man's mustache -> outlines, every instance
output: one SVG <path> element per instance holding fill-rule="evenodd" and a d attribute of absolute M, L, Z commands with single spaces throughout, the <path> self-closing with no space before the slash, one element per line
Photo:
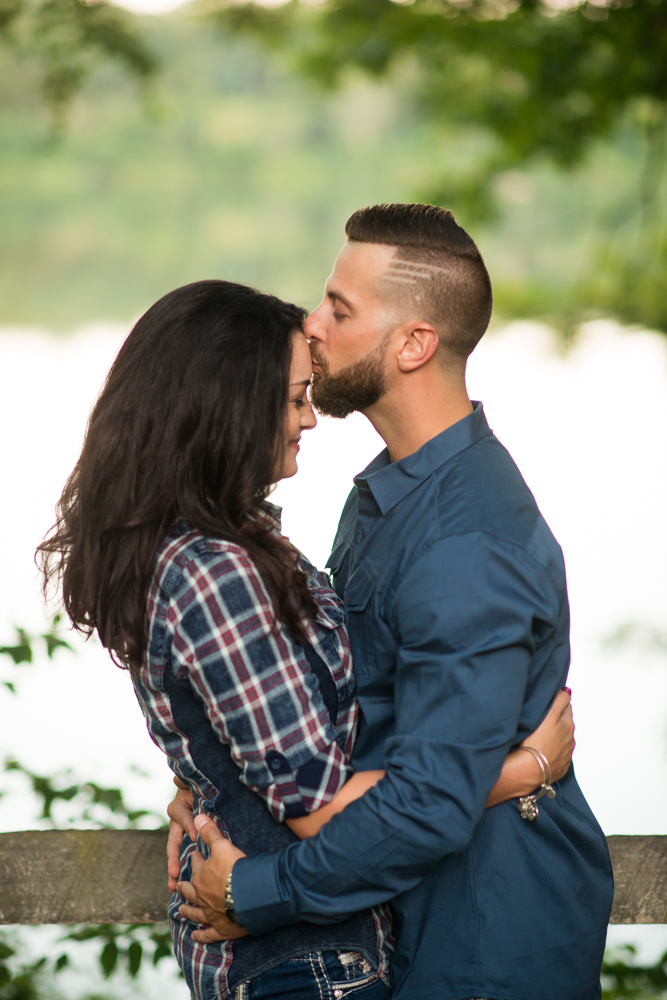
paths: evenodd
<path fill-rule="evenodd" d="M 327 366 L 326 362 L 323 357 L 319 353 L 317 345 L 312 342 L 310 342 L 309 346 L 312 360 L 318 365 L 326 375 L 327 370 Z M 319 376 L 320 373 L 314 373 Z"/>

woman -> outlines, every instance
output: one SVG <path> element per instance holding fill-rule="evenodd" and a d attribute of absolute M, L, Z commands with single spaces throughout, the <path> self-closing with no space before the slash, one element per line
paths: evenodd
<path fill-rule="evenodd" d="M 90 418 L 82 454 L 64 490 L 53 535 L 40 546 L 46 583 L 55 577 L 61 582 L 65 607 L 75 628 L 88 635 L 95 629 L 117 664 L 129 668 L 151 737 L 167 755 L 174 774 L 192 793 L 195 811 L 210 814 L 245 854 L 279 849 L 297 838 L 314 834 L 327 819 L 378 781 L 383 771 L 353 774 L 349 764 L 357 723 L 352 667 L 341 605 L 326 579 L 280 533 L 279 510 L 266 501 L 273 483 L 296 473 L 300 434 L 316 425 L 307 394 L 312 368 L 301 309 L 246 287 L 222 281 L 204 281 L 180 288 L 161 299 L 140 319 L 121 349 Z M 384 906 L 326 927 L 302 923 L 267 936 L 205 945 L 192 939 L 196 927 L 178 914 L 182 896 L 173 895 L 169 910 L 175 950 L 193 997 L 209 1000 L 228 997 L 345 998 L 384 1000 L 389 996 L 390 923 Z M 488 805 L 534 790 L 541 780 L 531 753 L 510 755 Z M 555 780 L 568 770 L 572 741 L 556 723 L 562 701 L 529 740 L 550 759 Z M 181 878 L 190 878 L 189 858 L 197 845 L 186 837 L 181 852 Z"/>

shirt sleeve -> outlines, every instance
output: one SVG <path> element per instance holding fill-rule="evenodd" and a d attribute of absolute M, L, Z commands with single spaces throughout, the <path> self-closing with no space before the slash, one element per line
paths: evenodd
<path fill-rule="evenodd" d="M 252 561 L 241 550 L 224 550 L 183 564 L 180 584 L 170 596 L 166 625 L 171 638 L 171 666 L 180 678 L 186 677 L 203 704 L 216 736 L 229 747 L 243 782 L 262 797 L 278 822 L 310 813 L 334 798 L 351 773 L 314 675 L 303 652 L 283 627 L 276 623 L 269 594 Z"/>
<path fill-rule="evenodd" d="M 469 842 L 509 750 L 516 741 L 522 707 L 532 685 L 528 674 L 538 643 L 554 626 L 559 602 L 545 570 L 526 553 L 480 533 L 439 541 L 406 574 L 389 612 L 389 623 L 399 639 L 395 678 L 395 733 L 387 742 L 385 754 L 386 777 L 311 838 L 280 853 L 239 860 L 233 870 L 235 908 L 249 933 L 260 934 L 300 919 L 323 924 L 387 900 L 415 886 L 445 855 L 463 850 Z M 544 715 L 559 685 L 554 677 L 554 688 L 538 693 Z"/>

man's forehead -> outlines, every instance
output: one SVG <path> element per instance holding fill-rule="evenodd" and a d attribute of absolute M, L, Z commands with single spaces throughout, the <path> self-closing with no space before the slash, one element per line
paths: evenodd
<path fill-rule="evenodd" d="M 361 295 L 366 290 L 370 291 L 376 281 L 388 268 L 396 252 L 396 248 L 382 244 L 362 243 L 350 240 L 344 245 L 337 258 L 332 272 L 327 281 L 327 291 L 339 291 L 344 294 L 346 289 Z"/>

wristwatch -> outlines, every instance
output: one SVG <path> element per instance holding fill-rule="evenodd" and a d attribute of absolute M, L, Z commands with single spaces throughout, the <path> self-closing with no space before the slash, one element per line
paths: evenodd
<path fill-rule="evenodd" d="M 232 874 L 230 871 L 226 884 L 224 898 L 224 904 L 225 914 L 232 924 L 239 928 L 244 929 L 235 912 L 232 891 Z"/>

